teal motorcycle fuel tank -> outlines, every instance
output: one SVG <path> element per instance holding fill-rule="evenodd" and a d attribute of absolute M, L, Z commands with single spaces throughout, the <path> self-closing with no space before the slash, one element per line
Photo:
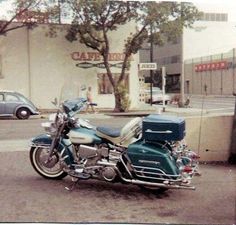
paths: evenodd
<path fill-rule="evenodd" d="M 134 143 L 129 146 L 128 149 L 127 153 L 133 167 L 135 168 L 136 172 L 138 171 L 144 173 L 142 174 L 146 176 L 157 177 L 155 174 L 160 174 L 169 175 L 173 177 L 171 178 L 177 178 L 179 175 L 179 170 L 176 165 L 175 160 L 169 154 L 167 149 L 166 149 L 160 145 L 153 143 L 146 143 L 145 141 L 141 140 L 139 141 Z M 155 175 L 153 176 L 149 174 L 153 174 Z"/>
<path fill-rule="evenodd" d="M 70 130 L 69 135 L 68 133 L 69 138 L 73 144 L 100 144 L 102 141 L 102 139 L 96 135 L 96 131 L 92 129 L 85 128 L 79 127 L 81 128 L 75 128 Z"/>

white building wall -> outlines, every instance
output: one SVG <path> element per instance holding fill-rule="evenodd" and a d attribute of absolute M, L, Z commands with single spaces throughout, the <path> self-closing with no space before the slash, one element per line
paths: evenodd
<path fill-rule="evenodd" d="M 27 96 L 29 95 L 28 80 L 29 75 L 28 72 L 28 64 L 27 35 L 25 29 L 21 29 L 16 34 L 16 31 L 12 31 L 6 36 L 0 36 L 0 44 L 1 66 L 1 70 L 0 89 L 10 89 L 19 91 Z"/>
<path fill-rule="evenodd" d="M 61 91 L 69 88 L 74 95 L 81 96 L 85 96 L 85 92 L 81 92 L 81 86 L 92 86 L 92 93 L 94 97 L 94 101 L 102 108 L 115 108 L 114 94 L 98 94 L 98 90 L 97 73 L 106 73 L 105 69 L 98 68 L 94 67 L 87 69 L 80 68 L 75 65 L 81 61 L 74 61 L 70 55 L 74 52 L 94 52 L 94 50 L 89 49 L 77 42 L 68 42 L 65 38 L 65 32 L 59 32 L 56 38 L 50 38 L 46 36 L 47 29 L 47 25 L 40 25 L 33 30 L 19 29 L 11 32 L 6 36 L 0 36 L 0 53 L 2 60 L 2 73 L 3 77 L 0 81 L 0 89 L 14 90 L 20 92 L 33 101 L 37 107 L 49 109 L 54 107 L 50 102 L 56 98 L 60 99 Z M 138 65 L 139 59 L 138 54 L 136 54 L 131 62 L 131 66 L 129 72 L 129 85 L 131 104 L 132 108 L 137 106 L 139 99 Z M 135 28 L 135 24 L 128 24 L 115 31 L 110 34 L 111 44 L 111 52 L 116 53 L 122 53 L 124 48 L 124 40 Z M 116 68 L 112 68 L 112 73 L 120 73 L 121 69 Z M 99 60 L 92 63 L 99 63 Z M 110 63 L 118 63 L 114 61 Z"/>

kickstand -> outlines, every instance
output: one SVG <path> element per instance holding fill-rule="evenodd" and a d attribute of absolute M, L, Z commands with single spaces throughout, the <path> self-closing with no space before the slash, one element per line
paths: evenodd
<path fill-rule="evenodd" d="M 72 177 L 72 181 L 71 185 L 65 187 L 66 190 L 69 191 L 73 191 L 75 188 L 79 180 L 80 179 L 76 178 Z"/>

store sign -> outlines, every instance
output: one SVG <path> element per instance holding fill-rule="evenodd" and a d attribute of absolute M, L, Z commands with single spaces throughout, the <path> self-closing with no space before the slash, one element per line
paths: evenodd
<path fill-rule="evenodd" d="M 105 69 L 105 67 L 104 63 L 100 62 L 102 63 L 95 63 L 83 62 L 79 62 L 81 63 L 77 63 L 76 66 L 81 68 L 86 69 L 90 68 L 95 67 L 102 69 Z M 111 67 L 118 68 L 122 68 L 123 64 L 123 63 L 110 63 L 108 64 L 111 69 Z"/>
<path fill-rule="evenodd" d="M 103 61 L 103 59 L 101 55 L 97 52 L 72 52 L 71 55 L 72 59 L 76 61 Z M 108 61 L 124 61 L 125 55 L 124 53 L 109 53 L 108 56 Z M 134 60 L 132 56 L 130 58 L 131 62 L 132 61 Z"/>
<path fill-rule="evenodd" d="M 195 65 L 195 72 L 201 72 L 206 71 L 219 70 L 228 69 L 228 62 L 226 61 L 217 61 L 219 62 L 214 62 L 202 64 L 199 64 Z"/>
<path fill-rule="evenodd" d="M 93 64 L 91 63 L 84 62 L 76 64 L 76 66 L 84 69 L 92 68 L 93 66 Z"/>
<path fill-rule="evenodd" d="M 140 63 L 139 66 L 139 70 L 157 70 L 157 63 Z"/>

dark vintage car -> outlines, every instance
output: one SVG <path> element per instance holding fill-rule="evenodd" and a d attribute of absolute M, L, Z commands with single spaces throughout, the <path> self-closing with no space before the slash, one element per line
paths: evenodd
<path fill-rule="evenodd" d="M 0 116 L 15 116 L 19 119 L 27 119 L 31 116 L 29 115 L 38 115 L 39 113 L 37 109 L 31 101 L 26 98 L 26 97 L 19 93 L 14 91 L 0 91 Z"/>

